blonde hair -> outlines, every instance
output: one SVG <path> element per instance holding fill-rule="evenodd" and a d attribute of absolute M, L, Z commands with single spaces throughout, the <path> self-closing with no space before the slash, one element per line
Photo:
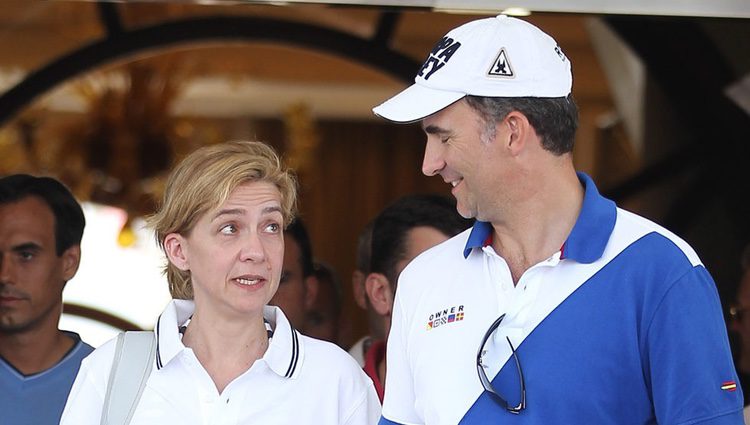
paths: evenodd
<path fill-rule="evenodd" d="M 160 248 L 164 251 L 164 238 L 172 232 L 187 236 L 202 216 L 225 202 L 233 190 L 243 183 L 255 181 L 269 182 L 277 187 L 281 196 L 281 207 L 285 226 L 292 222 L 296 213 L 297 191 L 296 180 L 289 170 L 283 167 L 279 158 L 272 148 L 260 142 L 248 141 L 233 141 L 204 147 L 193 152 L 181 161 L 170 175 L 167 181 L 160 209 L 148 219 L 149 226 L 153 228 Z M 183 271 L 168 261 L 165 267 L 170 293 L 174 299 L 193 299 L 193 289 L 189 271 Z"/>

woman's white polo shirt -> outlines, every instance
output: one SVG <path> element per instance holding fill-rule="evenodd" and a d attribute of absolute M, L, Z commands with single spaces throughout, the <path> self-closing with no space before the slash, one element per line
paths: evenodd
<path fill-rule="evenodd" d="M 157 349 L 153 368 L 130 425 L 161 424 L 209 424 L 213 425 L 266 424 L 376 424 L 380 414 L 380 403 L 370 380 L 348 354 L 333 344 L 303 336 L 293 329 L 280 309 L 268 306 L 264 308 L 264 317 L 273 329 L 273 337 L 265 354 L 244 373 L 234 380 L 219 394 L 213 382 L 192 351 L 182 344 L 179 327 L 189 319 L 194 309 L 193 301 L 173 300 L 159 318 L 155 330 Z M 114 357 L 115 341 L 111 340 L 96 350 L 83 361 L 63 414 L 61 425 L 76 425 L 99 424 L 109 375 Z"/>

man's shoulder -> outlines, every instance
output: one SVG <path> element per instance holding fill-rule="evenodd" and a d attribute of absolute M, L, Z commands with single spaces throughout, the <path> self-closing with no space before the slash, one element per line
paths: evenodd
<path fill-rule="evenodd" d="M 70 351 L 70 355 L 77 357 L 82 359 L 87 356 L 94 351 L 94 347 L 82 340 L 78 334 L 73 332 L 63 331 L 67 334 L 74 340 L 74 345 Z"/>
<path fill-rule="evenodd" d="M 59 362 L 56 367 L 68 369 L 78 370 L 82 362 L 95 351 L 94 347 L 86 343 L 79 338 L 74 344 L 73 346 Z"/>
<path fill-rule="evenodd" d="M 646 218 L 618 207 L 616 227 L 612 237 L 616 239 L 618 235 L 641 235 L 627 248 L 636 248 L 641 256 L 662 261 L 670 259 L 679 262 L 686 261 L 693 267 L 703 264 L 695 251 L 685 240 L 658 224 Z"/>

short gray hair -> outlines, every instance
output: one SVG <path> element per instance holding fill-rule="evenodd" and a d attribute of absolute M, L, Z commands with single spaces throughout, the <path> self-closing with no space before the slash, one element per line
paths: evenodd
<path fill-rule="evenodd" d="M 541 140 L 542 148 L 556 155 L 572 152 L 575 134 L 578 126 L 578 110 L 572 95 L 556 98 L 514 97 L 483 97 L 470 95 L 465 98 L 470 107 L 478 113 L 486 126 L 481 137 L 489 139 L 494 138 L 495 126 L 512 111 L 519 111 L 525 115 Z"/>

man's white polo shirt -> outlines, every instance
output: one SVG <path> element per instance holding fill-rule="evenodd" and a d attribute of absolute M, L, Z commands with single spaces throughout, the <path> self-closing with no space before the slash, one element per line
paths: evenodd
<path fill-rule="evenodd" d="M 350 356 L 335 345 L 303 336 L 293 329 L 280 309 L 268 306 L 264 308 L 264 317 L 273 329 L 273 337 L 265 354 L 244 373 L 234 380 L 219 394 L 215 385 L 190 348 L 182 344 L 179 329 L 192 315 L 194 307 L 193 301 L 173 300 L 159 318 L 155 330 L 157 349 L 154 367 L 130 425 L 162 424 L 376 424 L 380 413 L 380 403 L 370 380 Z M 84 360 L 69 397 L 61 422 L 65 425 L 99 424 L 104 397 L 114 355 L 115 341 L 110 340 Z"/>
<path fill-rule="evenodd" d="M 386 389 L 381 424 L 464 425 L 506 423 L 518 425 L 579 424 L 667 424 L 736 425 L 742 423 L 742 394 L 738 387 L 716 285 L 694 251 L 683 240 L 652 222 L 621 209 L 600 195 L 589 176 L 578 174 L 585 191 L 581 214 L 561 250 L 525 271 L 515 286 L 507 263 L 491 248 L 492 224 L 477 222 L 473 228 L 421 254 L 400 274 L 388 343 Z M 488 339 L 482 365 L 495 391 L 515 407 L 522 399 L 521 375 L 526 396 L 526 409 L 516 415 L 507 411 L 483 386 L 478 376 L 477 358 L 480 344 L 490 325 L 503 314 L 504 319 Z M 509 340 L 514 345 L 520 368 L 513 359 Z"/>

